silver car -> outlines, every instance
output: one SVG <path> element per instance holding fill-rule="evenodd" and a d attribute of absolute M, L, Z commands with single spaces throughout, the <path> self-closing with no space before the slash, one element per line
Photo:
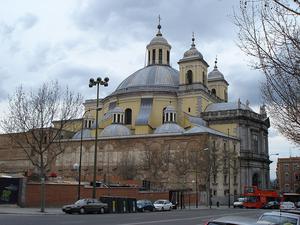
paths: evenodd
<path fill-rule="evenodd" d="M 268 225 L 274 225 L 273 223 L 267 222 L 259 222 L 255 219 L 254 218 L 250 218 L 242 216 L 225 216 L 220 218 L 208 221 L 205 225 L 260 225 L 258 224 L 263 225 L 261 224 Z"/>
<path fill-rule="evenodd" d="M 267 212 L 262 215 L 258 220 L 258 222 L 264 222 L 262 221 L 269 222 L 274 224 L 283 225 L 300 225 L 300 215 L 292 213 L 283 212 L 279 211 L 275 211 L 273 212 Z"/>

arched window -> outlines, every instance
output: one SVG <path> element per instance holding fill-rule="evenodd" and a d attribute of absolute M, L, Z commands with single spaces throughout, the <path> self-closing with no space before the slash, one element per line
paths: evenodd
<path fill-rule="evenodd" d="M 188 70 L 186 76 L 187 84 L 192 84 L 193 82 L 193 74 L 191 70 Z"/>
<path fill-rule="evenodd" d="M 129 108 L 128 107 L 125 111 L 125 124 L 131 124 L 132 122 L 132 110 Z"/>
<path fill-rule="evenodd" d="M 167 64 L 169 64 L 170 58 L 170 53 L 171 52 L 167 51 Z"/>
<path fill-rule="evenodd" d="M 212 94 L 215 95 L 216 95 L 216 90 L 213 88 L 211 91 Z"/>
<path fill-rule="evenodd" d="M 155 64 L 156 58 L 156 52 L 154 48 L 152 51 L 152 64 Z"/>
<path fill-rule="evenodd" d="M 162 49 L 159 49 L 159 64 L 162 64 Z"/>
<path fill-rule="evenodd" d="M 165 111 L 166 107 L 164 107 L 162 113 L 162 123 L 166 122 L 165 121 Z"/>

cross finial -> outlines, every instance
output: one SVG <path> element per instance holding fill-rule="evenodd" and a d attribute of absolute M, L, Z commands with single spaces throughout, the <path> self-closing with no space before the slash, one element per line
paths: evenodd
<path fill-rule="evenodd" d="M 161 31 L 160 33 L 161 25 L 160 24 L 161 18 L 159 14 L 158 19 L 158 24 L 157 29 L 158 27 L 158 32 L 156 36 L 162 36 Z"/>
<path fill-rule="evenodd" d="M 194 44 L 195 39 L 195 35 L 193 31 L 192 34 L 192 45 L 190 46 L 195 47 L 195 42 Z"/>
<path fill-rule="evenodd" d="M 216 56 L 215 60 L 215 64 L 214 68 L 217 68 L 217 54 Z"/>

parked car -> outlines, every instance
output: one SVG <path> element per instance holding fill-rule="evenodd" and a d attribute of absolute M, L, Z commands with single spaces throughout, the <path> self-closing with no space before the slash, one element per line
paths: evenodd
<path fill-rule="evenodd" d="M 158 200 L 153 203 L 153 204 L 155 208 L 155 210 L 161 211 L 170 210 L 172 209 L 173 205 L 169 200 L 165 200 L 161 199 L 162 200 Z"/>
<path fill-rule="evenodd" d="M 210 220 L 205 223 L 205 225 L 259 225 L 257 224 L 271 225 L 271 224 L 273 225 L 273 223 L 267 222 L 263 222 L 261 223 L 257 222 L 257 220 L 253 218 L 244 217 L 240 216 L 226 216 L 216 219 Z"/>
<path fill-rule="evenodd" d="M 272 212 L 267 212 L 260 216 L 260 217 L 258 220 L 258 222 L 269 222 L 274 224 L 285 225 L 300 225 L 300 216 L 296 214 L 283 212 L 278 211 L 274 212 L 276 211 Z"/>
<path fill-rule="evenodd" d="M 155 211 L 155 208 L 153 204 L 150 200 L 138 200 L 137 203 L 137 210 L 141 212 L 148 211 Z"/>
<path fill-rule="evenodd" d="M 283 210 L 287 210 L 296 209 L 296 207 L 294 203 L 292 202 L 281 202 L 280 205 L 280 209 Z"/>
<path fill-rule="evenodd" d="M 233 203 L 233 207 L 236 208 L 244 208 L 243 203 L 245 200 L 245 198 L 238 198 L 238 200 Z"/>
<path fill-rule="evenodd" d="M 81 199 L 70 205 L 66 205 L 62 207 L 62 211 L 66 213 L 78 213 L 82 214 L 89 213 L 104 213 L 106 212 L 108 208 L 108 204 L 106 203 L 104 203 L 96 199 Z"/>
<path fill-rule="evenodd" d="M 265 209 L 279 209 L 280 205 L 280 203 L 276 201 L 271 201 L 269 202 L 265 205 L 262 207 Z"/>

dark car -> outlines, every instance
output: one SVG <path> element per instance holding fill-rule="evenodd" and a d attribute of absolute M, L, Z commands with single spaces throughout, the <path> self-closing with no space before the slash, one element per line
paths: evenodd
<path fill-rule="evenodd" d="M 155 209 L 154 205 L 153 204 L 150 200 L 138 200 L 137 203 L 137 210 L 141 212 L 148 211 L 154 211 Z"/>
<path fill-rule="evenodd" d="M 280 205 L 280 203 L 276 201 L 271 201 L 269 202 L 265 205 L 262 207 L 265 209 L 279 209 Z"/>
<path fill-rule="evenodd" d="M 74 213 L 78 213 L 82 214 L 89 213 L 104 213 L 106 212 L 108 208 L 108 204 L 106 203 L 104 203 L 96 199 L 80 199 L 73 204 L 71 205 L 66 205 L 62 207 L 62 211 L 69 214 Z"/>

